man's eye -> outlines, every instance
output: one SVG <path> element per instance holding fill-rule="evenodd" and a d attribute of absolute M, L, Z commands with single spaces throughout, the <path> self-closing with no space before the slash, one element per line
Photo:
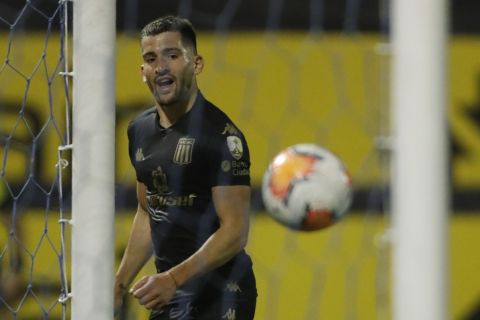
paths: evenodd
<path fill-rule="evenodd" d="M 174 54 L 170 54 L 169 57 L 170 59 L 174 60 L 178 58 L 178 55 Z"/>

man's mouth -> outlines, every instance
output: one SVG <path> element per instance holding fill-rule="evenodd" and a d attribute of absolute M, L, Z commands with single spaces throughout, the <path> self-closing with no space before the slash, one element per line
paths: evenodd
<path fill-rule="evenodd" d="M 161 88 L 167 88 L 171 86 L 174 82 L 172 78 L 158 78 L 155 82 L 157 86 L 159 86 Z"/>

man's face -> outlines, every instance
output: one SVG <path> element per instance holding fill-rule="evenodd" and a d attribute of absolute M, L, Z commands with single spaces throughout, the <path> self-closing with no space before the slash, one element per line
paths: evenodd
<path fill-rule="evenodd" d="M 144 37 L 141 41 L 143 62 L 142 67 L 142 74 L 146 83 L 160 106 L 165 106 L 174 105 L 180 102 L 188 101 L 196 84 L 195 75 L 200 72 L 203 65 L 200 56 L 193 54 L 193 48 L 184 46 L 181 40 L 181 34 L 178 32 L 164 32 L 157 35 Z"/>

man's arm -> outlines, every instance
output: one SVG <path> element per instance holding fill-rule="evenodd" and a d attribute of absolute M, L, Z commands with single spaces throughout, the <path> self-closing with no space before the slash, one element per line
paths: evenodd
<path fill-rule="evenodd" d="M 151 309 L 160 307 L 166 303 L 173 297 L 176 287 L 183 285 L 187 281 L 223 265 L 244 248 L 247 242 L 249 225 L 250 186 L 218 186 L 212 188 L 213 202 L 220 221 L 220 226 L 201 247 L 201 248 L 186 260 L 167 271 L 159 274 L 144 277 L 132 287 L 133 294 L 145 308 Z"/>
<path fill-rule="evenodd" d="M 178 285 L 181 285 L 190 279 L 216 268 L 227 262 L 245 247 L 248 238 L 249 222 L 250 187 L 246 186 L 219 186 L 212 189 L 213 196 L 213 200 L 220 222 L 220 227 L 204 244 L 195 254 L 180 264 L 174 267 L 169 271 L 175 279 Z"/>
<path fill-rule="evenodd" d="M 146 203 L 146 188 L 144 184 L 137 182 L 137 195 L 138 205 L 136 214 L 132 226 L 128 242 L 118 270 L 116 275 L 114 292 L 115 296 L 115 304 L 117 310 L 122 304 L 123 295 L 135 277 L 152 255 L 153 249 L 151 238 L 149 220 Z"/>

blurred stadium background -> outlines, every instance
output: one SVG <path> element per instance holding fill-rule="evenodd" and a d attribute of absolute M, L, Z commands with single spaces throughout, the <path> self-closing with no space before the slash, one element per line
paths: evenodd
<path fill-rule="evenodd" d="M 117 114 L 116 146 L 116 255 L 118 263 L 126 243 L 135 205 L 135 177 L 127 155 L 126 125 L 133 116 L 152 103 L 148 90 L 141 81 L 138 31 L 146 23 L 166 13 L 176 13 L 190 18 L 198 30 L 199 50 L 206 60 L 206 67 L 199 79 L 201 88 L 207 97 L 225 110 L 243 130 L 249 142 L 252 156 L 252 227 L 248 250 L 252 256 L 257 276 L 259 295 L 256 319 L 389 319 L 391 302 L 388 191 L 389 176 L 388 153 L 385 142 L 389 132 L 389 100 L 388 1 L 376 0 L 314 1 L 272 0 L 268 1 L 240 0 L 155 1 L 117 0 L 117 69 L 116 88 Z M 69 202 L 68 166 L 64 171 L 63 200 L 59 200 L 57 147 L 65 142 L 65 82 L 58 73 L 64 60 L 60 53 L 62 43 L 58 27 L 62 18 L 61 2 L 50 0 L 3 0 L 0 4 L 0 160 L 0 200 L 3 225 L 0 231 L 0 259 L 1 277 L 0 319 L 55 319 L 68 318 L 68 305 L 57 301 L 65 291 L 62 262 L 68 259 L 68 230 L 66 240 L 67 256 L 62 253 L 61 226 L 58 222 L 61 205 L 68 212 Z M 480 22 L 477 18 L 480 2 L 473 0 L 451 0 L 451 35 L 449 45 L 449 98 L 448 105 L 451 145 L 451 211 L 449 229 L 449 253 L 450 319 L 480 319 L 480 252 L 477 247 L 480 240 L 480 83 Z M 345 162 L 353 176 L 355 195 L 352 209 L 344 220 L 330 229 L 315 233 L 296 233 L 279 226 L 264 213 L 259 188 L 262 175 L 269 161 L 281 148 L 300 142 L 316 142 L 337 153 Z M 126 319 L 144 319 L 147 313 L 129 300 Z M 20 273 L 20 282 L 13 282 L 9 274 Z M 10 282 L 22 284 L 15 290 L 9 290 Z"/>

